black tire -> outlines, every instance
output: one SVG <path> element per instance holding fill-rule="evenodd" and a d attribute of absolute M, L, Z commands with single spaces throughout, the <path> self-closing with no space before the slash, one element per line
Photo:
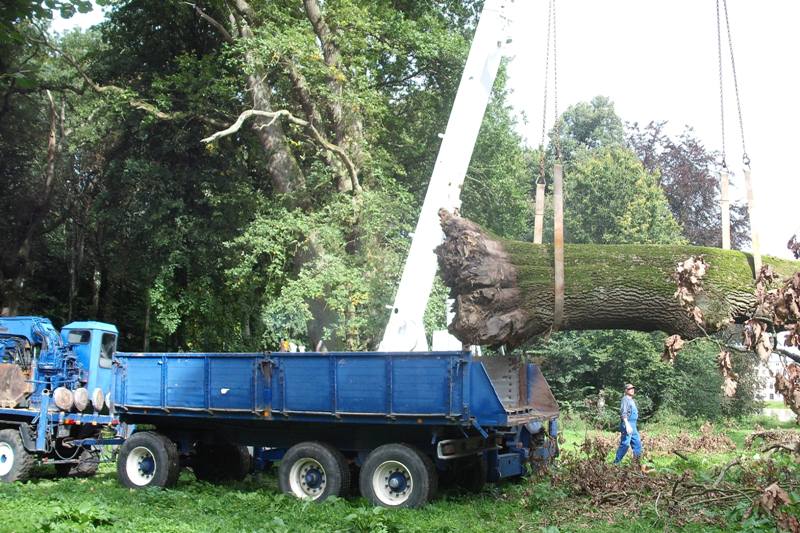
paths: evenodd
<path fill-rule="evenodd" d="M 77 463 L 63 463 L 55 465 L 57 475 L 63 477 L 78 477 L 83 478 L 95 476 L 99 467 L 99 452 L 95 452 L 86 448 L 81 448 L 76 455 Z M 64 456 L 66 455 L 63 451 L 60 455 Z"/>
<path fill-rule="evenodd" d="M 25 481 L 30 479 L 33 468 L 35 464 L 35 456 L 25 449 L 19 431 L 15 429 L 5 429 L 0 431 L 0 482 L 4 482 L 8 483 L 18 481 Z"/>
<path fill-rule="evenodd" d="M 166 437 L 157 433 L 148 431 L 133 434 L 121 447 L 117 462 L 117 476 L 119 481 L 123 486 L 131 488 L 162 487 L 171 487 L 176 484 L 180 470 L 179 456 L 175 444 Z"/>
<path fill-rule="evenodd" d="M 340 451 L 328 444 L 320 442 L 304 442 L 291 447 L 281 460 L 278 471 L 279 486 L 284 493 L 291 494 L 299 498 L 317 501 L 322 501 L 331 496 L 346 497 L 350 490 L 350 468 L 347 461 Z"/>
<path fill-rule="evenodd" d="M 480 454 L 473 457 L 463 459 L 457 464 L 456 482 L 457 486 L 471 493 L 479 493 L 483 488 L 487 481 L 488 466 L 484 455 Z"/>
<path fill-rule="evenodd" d="M 438 483 L 438 475 L 432 460 L 418 449 L 408 444 L 387 444 L 374 449 L 367 457 L 361 468 L 359 484 L 362 496 L 368 499 L 373 505 L 387 507 L 407 507 L 414 508 L 422 506 L 435 497 Z"/>
<path fill-rule="evenodd" d="M 252 469 L 252 459 L 247 447 L 228 443 L 221 443 L 209 444 L 200 442 L 196 445 L 192 468 L 195 475 L 198 480 L 216 483 L 230 481 L 242 481 Z"/>

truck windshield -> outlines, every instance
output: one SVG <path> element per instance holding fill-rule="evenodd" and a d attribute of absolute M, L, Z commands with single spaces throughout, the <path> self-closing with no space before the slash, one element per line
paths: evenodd
<path fill-rule="evenodd" d="M 103 333 L 102 338 L 102 343 L 99 364 L 101 368 L 110 368 L 112 363 L 112 358 L 115 351 L 117 338 L 115 334 L 109 333 Z"/>
<path fill-rule="evenodd" d="M 88 344 L 91 339 L 91 332 L 87 330 L 71 330 L 68 334 L 67 342 L 70 344 Z"/>

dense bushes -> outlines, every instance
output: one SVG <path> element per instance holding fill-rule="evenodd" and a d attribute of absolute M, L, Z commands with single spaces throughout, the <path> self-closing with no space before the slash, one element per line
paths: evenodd
<path fill-rule="evenodd" d="M 590 414 L 600 427 L 614 428 L 618 421 L 618 407 L 624 384 L 630 382 L 637 386 L 636 398 L 643 421 L 658 413 L 670 411 L 686 417 L 710 419 L 725 417 L 740 417 L 756 412 L 761 406 L 754 396 L 758 387 L 757 360 L 753 354 L 734 354 L 734 369 L 739 375 L 739 383 L 735 398 L 725 398 L 721 391 L 722 378 L 716 369 L 715 358 L 719 350 L 714 342 L 703 340 L 690 343 L 680 352 L 674 364 L 662 362 L 663 334 L 625 331 L 558 332 L 532 348 L 531 355 L 540 363 L 554 393 L 564 409 L 582 414 Z"/>

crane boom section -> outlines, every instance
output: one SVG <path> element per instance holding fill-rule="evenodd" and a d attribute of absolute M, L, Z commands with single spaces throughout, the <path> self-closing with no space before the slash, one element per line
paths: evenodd
<path fill-rule="evenodd" d="M 428 187 L 386 329 L 379 350 L 384 351 L 423 351 L 428 349 L 423 323 L 423 317 L 429 298 L 437 268 L 434 250 L 444 240 L 437 213 L 442 207 L 451 211 L 461 206 L 461 190 L 507 41 L 507 25 L 514 0 L 487 0 L 481 14 Z"/>

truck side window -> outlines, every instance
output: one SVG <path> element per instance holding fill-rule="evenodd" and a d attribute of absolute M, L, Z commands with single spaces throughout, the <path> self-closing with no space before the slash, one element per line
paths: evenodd
<path fill-rule="evenodd" d="M 103 333 L 102 338 L 101 350 L 100 354 L 99 365 L 102 368 L 110 368 L 112 365 L 112 358 L 115 351 L 117 338 L 115 334 L 109 333 Z"/>
<path fill-rule="evenodd" d="M 88 344 L 91 339 L 91 332 L 87 330 L 71 330 L 68 334 L 67 342 L 70 344 Z"/>

